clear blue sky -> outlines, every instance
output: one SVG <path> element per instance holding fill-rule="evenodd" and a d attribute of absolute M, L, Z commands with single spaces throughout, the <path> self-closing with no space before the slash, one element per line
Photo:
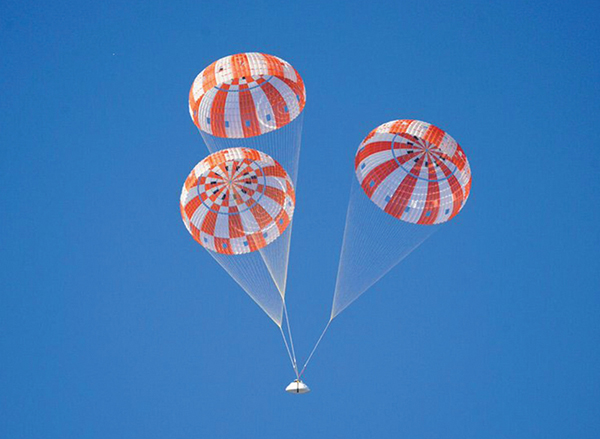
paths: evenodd
<path fill-rule="evenodd" d="M 0 414 L 0 438 L 447 438 L 600 438 L 600 210 L 598 168 L 600 161 L 600 5 L 593 1 L 349 2 L 114 2 L 6 1 L 0 7 Z M 434 123 L 451 133 L 464 147 L 473 169 L 473 191 L 464 211 L 335 320 L 305 376 L 314 392 L 300 398 L 282 392 L 293 376 L 277 328 L 188 234 L 180 219 L 178 200 L 183 179 L 207 151 L 187 112 L 187 94 L 195 75 L 216 58 L 243 51 L 263 51 L 289 60 L 303 76 L 308 91 L 289 277 L 288 302 L 300 357 L 305 357 L 329 316 L 355 150 L 369 130 L 393 118 L 415 118 Z"/>

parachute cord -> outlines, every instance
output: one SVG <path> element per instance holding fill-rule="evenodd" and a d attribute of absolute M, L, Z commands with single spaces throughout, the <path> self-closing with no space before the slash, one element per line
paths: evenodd
<path fill-rule="evenodd" d="M 282 326 L 279 326 L 282 337 L 290 360 L 295 373 L 299 380 L 299 376 L 296 363 L 292 357 L 291 352 L 289 348 L 288 343 L 283 330 Z"/>
<path fill-rule="evenodd" d="M 297 358 L 295 352 L 290 323 L 287 308 L 285 301 L 284 300 L 283 304 L 286 323 L 290 341 L 291 352 L 293 357 L 293 361 L 295 368 L 297 374 L 298 374 L 297 367 Z"/>
<path fill-rule="evenodd" d="M 302 369 L 298 376 L 298 380 L 302 376 L 312 357 L 324 336 L 330 325 L 333 319 L 333 317 L 331 317 L 320 336 L 315 345 L 309 356 Z"/>

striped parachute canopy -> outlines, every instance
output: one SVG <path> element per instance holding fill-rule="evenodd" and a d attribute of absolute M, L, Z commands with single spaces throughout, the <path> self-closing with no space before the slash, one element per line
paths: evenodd
<path fill-rule="evenodd" d="M 203 132 L 222 138 L 249 138 L 279 129 L 297 118 L 304 108 L 306 96 L 303 80 L 295 69 L 287 62 L 277 57 L 260 53 L 244 53 L 221 58 L 207 67 L 196 77 L 189 94 L 189 110 L 194 124 Z"/>
<path fill-rule="evenodd" d="M 355 172 L 360 185 L 370 200 L 387 213 L 403 221 L 415 224 L 430 225 L 442 223 L 452 218 L 462 209 L 469 195 L 471 184 L 471 173 L 468 161 L 460 145 L 448 134 L 432 124 L 415 120 L 396 120 L 381 125 L 371 132 L 361 143 L 355 157 Z"/>
<path fill-rule="evenodd" d="M 295 206 L 295 193 L 291 179 L 281 165 L 269 156 L 261 152 L 247 148 L 233 148 L 219 151 L 210 155 L 197 164 L 187 178 L 183 187 L 180 200 L 181 213 L 185 225 L 196 241 L 208 250 L 227 255 L 238 255 L 253 252 L 266 246 L 278 238 L 290 224 Z"/>

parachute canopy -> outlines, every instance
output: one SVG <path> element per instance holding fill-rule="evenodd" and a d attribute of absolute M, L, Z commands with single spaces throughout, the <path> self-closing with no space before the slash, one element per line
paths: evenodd
<path fill-rule="evenodd" d="M 219 151 L 210 155 L 198 163 L 188 176 L 183 187 L 180 200 L 181 213 L 185 226 L 192 235 L 203 247 L 214 252 L 230 255 L 237 255 L 251 252 L 261 249 L 279 237 L 289 225 L 293 216 L 295 204 L 295 194 L 292 182 L 285 170 L 276 161 L 266 154 L 247 148 L 234 148 Z"/>
<path fill-rule="evenodd" d="M 224 57 L 214 62 L 206 68 L 196 77 L 189 94 L 189 110 L 194 124 L 203 132 L 222 138 L 247 138 L 257 136 L 281 128 L 297 118 L 304 108 L 306 96 L 303 80 L 298 73 L 289 63 L 275 56 L 259 53 L 244 53 Z"/>
<path fill-rule="evenodd" d="M 360 145 L 355 157 L 355 170 L 358 181 L 367 197 L 383 211 L 403 221 L 415 224 L 430 225 L 441 223 L 453 218 L 463 207 L 468 197 L 471 185 L 471 173 L 468 161 L 460 145 L 448 134 L 432 124 L 415 120 L 395 120 L 379 126 L 368 135 Z"/>

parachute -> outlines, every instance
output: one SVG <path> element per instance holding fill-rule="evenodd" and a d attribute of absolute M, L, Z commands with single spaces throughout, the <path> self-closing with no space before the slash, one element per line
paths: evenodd
<path fill-rule="evenodd" d="M 302 123 L 302 114 L 306 100 L 306 92 L 302 78 L 289 63 L 275 56 L 259 53 L 242 53 L 222 58 L 214 62 L 202 71 L 194 81 L 189 94 L 189 107 L 190 115 L 211 152 L 222 149 L 238 146 L 244 146 L 262 151 L 273 157 L 289 171 L 293 181 L 296 183 Z"/>
<path fill-rule="evenodd" d="M 356 177 L 353 181 L 339 266 L 331 317 L 335 317 L 372 285 L 436 231 L 438 226 L 453 218 L 464 206 L 469 195 L 471 184 L 471 173 L 468 161 L 461 146 L 448 134 L 434 125 L 416 120 L 397 120 L 383 124 L 371 132 L 361 143 L 355 156 L 355 169 Z"/>
<path fill-rule="evenodd" d="M 355 157 L 355 179 L 353 179 L 330 319 L 302 369 L 301 376 L 332 320 L 430 236 L 444 223 L 456 216 L 464 206 L 469 195 L 471 186 L 471 173 L 468 161 L 461 146 L 448 134 L 432 124 L 416 120 L 396 120 L 381 125 L 372 131 L 360 144 Z"/>
<path fill-rule="evenodd" d="M 281 236 L 291 224 L 295 206 L 295 194 L 292 181 L 282 166 L 265 153 L 247 148 L 234 148 L 213 153 L 198 163 L 185 180 L 180 199 L 181 216 L 187 229 L 197 242 L 205 248 L 230 274 L 277 325 L 281 327 L 284 302 L 283 295 L 276 289 L 256 252 L 266 247 Z"/>

